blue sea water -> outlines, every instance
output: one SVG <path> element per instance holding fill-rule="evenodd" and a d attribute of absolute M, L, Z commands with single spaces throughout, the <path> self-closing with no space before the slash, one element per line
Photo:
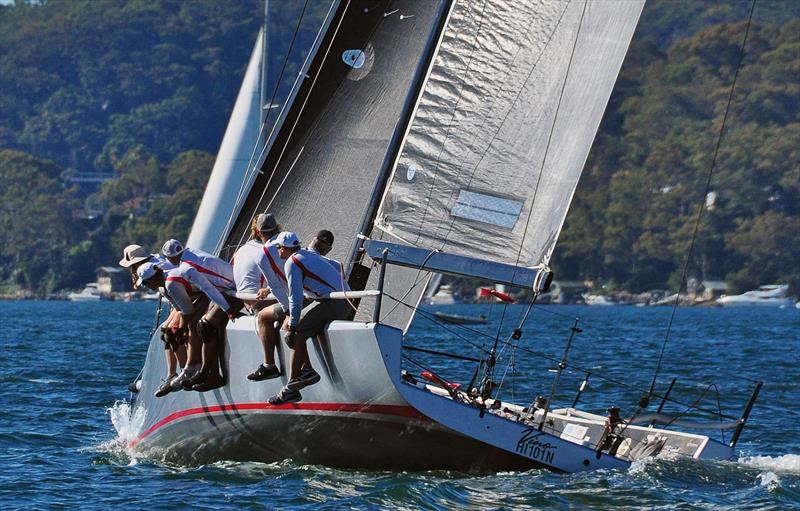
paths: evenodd
<path fill-rule="evenodd" d="M 636 463 L 628 470 L 563 475 L 539 470 L 479 475 L 440 471 L 417 473 L 337 470 L 320 466 L 296 465 L 290 460 L 269 464 L 220 462 L 204 466 L 175 466 L 133 456 L 125 447 L 129 432 L 126 385 L 141 369 L 154 310 L 153 303 L 0 302 L 0 507 L 4 509 L 345 509 L 601 509 L 799 509 L 800 497 L 800 309 L 678 309 L 658 381 L 661 391 L 677 376 L 674 398 L 691 404 L 712 381 L 718 383 L 722 410 L 739 416 L 756 379 L 766 382 L 739 444 L 738 460 L 721 462 L 655 459 Z M 550 306 L 533 308 L 518 349 L 503 351 L 496 374 L 503 381 L 502 398 L 524 403 L 549 391 L 556 359 L 561 357 L 572 320 L 579 316 L 583 332 L 576 336 L 570 354 L 571 367 L 564 375 L 555 406 L 570 405 L 583 375 L 576 367 L 594 371 L 581 406 L 600 413 L 611 404 L 630 411 L 651 380 L 670 312 L 668 308 Z M 472 356 L 490 346 L 502 320 L 500 348 L 524 309 L 459 305 L 437 309 L 460 314 L 490 314 L 491 324 L 444 330 L 421 314 L 410 334 L 408 344 Z M 455 381 L 469 381 L 475 366 L 439 357 L 409 353 L 414 360 Z M 716 410 L 718 397 L 712 388 L 701 405 Z M 673 402 L 664 408 L 667 413 L 680 413 L 684 409 Z"/>

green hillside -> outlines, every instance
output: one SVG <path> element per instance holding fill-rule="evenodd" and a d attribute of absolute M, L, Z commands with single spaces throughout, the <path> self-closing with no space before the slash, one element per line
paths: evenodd
<path fill-rule="evenodd" d="M 78 286 L 92 278 L 96 266 L 117 264 L 122 247 L 134 240 L 155 249 L 168 237 L 186 238 L 239 86 L 264 9 L 260 0 L 51 0 L 0 7 L 0 283 L 0 292 L 27 289 L 43 292 Z M 747 1 L 650 0 L 647 4 L 577 192 L 552 263 L 559 279 L 592 280 L 620 290 L 676 289 L 699 205 L 708 203 L 690 267 L 691 277 L 727 280 L 736 291 L 771 282 L 800 282 L 800 1 L 758 0 L 708 198 L 703 195 L 751 4 Z M 90 196 L 70 185 L 72 176 L 97 173 L 115 176 Z"/>

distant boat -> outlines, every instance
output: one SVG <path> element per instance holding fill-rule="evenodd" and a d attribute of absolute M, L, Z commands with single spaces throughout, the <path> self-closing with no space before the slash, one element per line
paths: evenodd
<path fill-rule="evenodd" d="M 599 295 L 581 294 L 586 304 L 592 306 L 609 306 L 616 304 L 605 295 Z"/>
<path fill-rule="evenodd" d="M 436 293 L 428 299 L 428 303 L 432 305 L 450 305 L 455 303 L 452 287 L 448 284 L 444 284 L 446 285 L 442 285 Z"/>
<path fill-rule="evenodd" d="M 717 303 L 727 306 L 759 306 L 782 307 L 792 307 L 795 303 L 794 298 L 788 296 L 789 284 L 779 284 L 777 285 L 767 285 L 761 286 L 756 290 L 752 290 L 739 295 L 724 295 L 717 300 Z"/>
<path fill-rule="evenodd" d="M 478 316 L 467 316 L 455 314 L 450 314 L 439 312 L 435 312 L 434 315 L 437 320 L 447 323 L 456 324 L 485 324 L 489 322 L 486 316 L 482 314 Z"/>
<path fill-rule="evenodd" d="M 98 301 L 106 298 L 100 293 L 97 284 L 93 283 L 89 283 L 83 290 L 77 293 L 69 293 L 67 296 L 68 300 L 73 301 Z"/>

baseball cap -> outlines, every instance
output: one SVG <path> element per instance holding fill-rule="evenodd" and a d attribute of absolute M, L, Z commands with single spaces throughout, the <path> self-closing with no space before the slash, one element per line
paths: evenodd
<path fill-rule="evenodd" d="M 321 230 L 316 234 L 315 238 L 320 241 L 332 247 L 334 240 L 334 235 L 328 230 Z"/>
<path fill-rule="evenodd" d="M 163 245 L 162 249 L 162 253 L 165 257 L 169 258 L 174 257 L 181 254 L 185 249 L 179 241 L 175 239 L 170 239 Z"/>
<path fill-rule="evenodd" d="M 279 246 L 289 248 L 293 248 L 300 247 L 300 242 L 296 234 L 292 232 L 285 231 L 278 234 L 277 238 L 275 239 L 275 243 Z"/>
<path fill-rule="evenodd" d="M 261 232 L 267 233 L 276 230 L 278 225 L 276 220 L 271 213 L 264 213 L 256 216 L 256 228 Z"/>
<path fill-rule="evenodd" d="M 119 261 L 119 265 L 127 268 L 139 262 L 149 259 L 151 256 L 143 247 L 137 244 L 133 244 L 126 247 L 123 251 L 123 258 Z"/>
<path fill-rule="evenodd" d="M 157 269 L 156 264 L 148 262 L 140 266 L 137 270 L 137 274 L 138 278 L 136 282 L 137 286 L 142 286 L 145 282 L 151 278 L 156 275 Z"/>

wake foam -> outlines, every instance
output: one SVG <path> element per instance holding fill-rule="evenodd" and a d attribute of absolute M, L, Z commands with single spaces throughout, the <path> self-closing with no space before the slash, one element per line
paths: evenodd
<path fill-rule="evenodd" d="M 769 492 L 773 492 L 779 488 L 781 482 L 779 477 L 774 472 L 770 471 L 759 473 L 758 477 L 760 485 L 766 487 Z"/>
<path fill-rule="evenodd" d="M 740 457 L 738 461 L 739 463 L 753 467 L 770 471 L 785 472 L 800 474 L 800 455 L 796 454 L 787 454 L 780 456 L 754 456 Z"/>
<path fill-rule="evenodd" d="M 138 461 L 133 450 L 129 446 L 132 441 L 136 440 L 144 424 L 145 412 L 142 407 L 135 408 L 132 413 L 130 404 L 125 401 L 117 401 L 114 405 L 106 409 L 118 437 L 81 450 L 88 452 L 96 452 L 110 454 L 113 461 L 117 463 L 126 463 L 131 466 L 136 465 Z"/>
<path fill-rule="evenodd" d="M 129 402 L 123 401 L 117 401 L 113 406 L 107 409 L 114 427 L 118 436 L 117 440 L 123 441 L 126 445 L 137 439 L 145 421 L 145 410 L 141 407 L 136 408 L 132 413 Z"/>

